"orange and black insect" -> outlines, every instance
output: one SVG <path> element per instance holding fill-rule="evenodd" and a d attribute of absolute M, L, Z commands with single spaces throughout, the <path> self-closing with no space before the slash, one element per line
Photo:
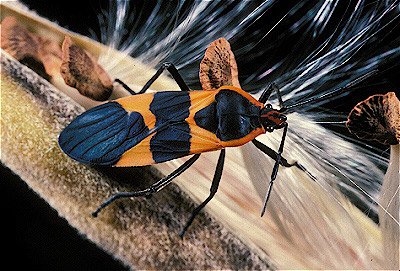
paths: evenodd
<path fill-rule="evenodd" d="M 208 198 L 195 209 L 180 235 L 182 236 L 198 213 L 213 197 L 217 191 L 224 165 L 225 148 L 238 146 L 251 142 L 259 149 L 276 161 L 272 173 L 262 213 L 263 214 L 280 164 L 287 167 L 295 166 L 305 170 L 298 162 L 290 164 L 281 156 L 288 127 L 284 113 L 290 107 L 284 107 L 278 88 L 273 83 L 264 91 L 258 101 L 244 90 L 230 86 L 224 86 L 212 91 L 190 91 L 175 67 L 169 63 L 164 63 L 154 76 L 148 81 L 139 93 L 134 92 L 121 82 L 133 95 L 102 104 L 85 112 L 72 121 L 62 132 L 59 137 L 59 145 L 66 154 L 77 161 L 91 165 L 102 165 L 122 167 L 127 166 L 139 166 L 155 164 L 190 155 L 194 155 L 168 176 L 143 191 L 117 193 L 101 205 L 92 215 L 96 216 L 105 207 L 117 198 L 147 196 L 159 191 L 192 165 L 203 152 L 221 150 Z M 152 93 L 144 93 L 160 75 L 164 69 L 168 70 L 179 85 L 181 91 L 168 91 Z M 277 152 L 255 139 L 258 135 L 284 128 L 281 142 Z M 269 104 L 264 104 L 275 89 L 282 109 L 275 109 Z M 336 95 L 343 88 L 333 91 Z"/>

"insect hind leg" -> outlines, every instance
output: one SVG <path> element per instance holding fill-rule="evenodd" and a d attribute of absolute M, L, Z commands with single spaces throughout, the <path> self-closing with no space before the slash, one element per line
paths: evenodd
<path fill-rule="evenodd" d="M 184 234 L 192 223 L 195 218 L 197 215 L 215 195 L 218 189 L 219 184 L 221 179 L 225 158 L 225 149 L 222 149 L 220 153 L 215 172 L 210 190 L 210 193 L 208 197 L 198 206 L 194 209 L 191 215 L 191 216 L 181 232 L 178 236 L 182 238 Z"/>
<path fill-rule="evenodd" d="M 185 171 L 199 158 L 200 154 L 195 154 L 183 164 L 170 174 L 153 185 L 149 188 L 141 191 L 131 192 L 123 192 L 117 193 L 101 204 L 99 208 L 91 214 L 93 217 L 97 217 L 98 213 L 107 206 L 114 201 L 120 198 L 131 197 L 145 197 L 150 195 L 159 191 L 171 182 L 178 176 Z"/>

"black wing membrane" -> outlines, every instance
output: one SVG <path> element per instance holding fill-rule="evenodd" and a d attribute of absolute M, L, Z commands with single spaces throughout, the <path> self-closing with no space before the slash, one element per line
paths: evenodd
<path fill-rule="evenodd" d="M 72 121 L 62 132 L 59 137 L 59 144 L 62 150 L 70 157 L 80 162 L 91 165 L 114 165 L 126 151 L 135 146 L 145 138 L 154 132 L 148 129 L 141 114 L 137 112 L 127 112 L 118 102 L 109 102 L 93 108 L 85 112 Z"/>

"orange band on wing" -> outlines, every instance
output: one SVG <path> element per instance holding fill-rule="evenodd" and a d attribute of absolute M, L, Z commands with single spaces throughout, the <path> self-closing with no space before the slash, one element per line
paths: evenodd
<path fill-rule="evenodd" d="M 143 117 L 145 123 L 148 128 L 151 129 L 155 127 L 156 118 L 153 113 L 149 110 L 151 102 L 153 101 L 154 93 L 146 93 L 139 95 L 134 95 L 127 97 L 115 100 L 117 102 L 122 105 L 124 109 L 131 112 L 135 111 L 140 113 Z M 141 166 L 153 164 L 155 163 L 152 157 L 152 154 L 150 150 L 150 140 L 153 134 L 151 134 L 134 147 L 125 152 L 115 166 L 119 167 L 130 166 Z"/>
<path fill-rule="evenodd" d="M 119 167 L 132 166 L 143 166 L 148 165 L 155 164 L 155 162 L 152 157 L 152 154 L 150 150 L 150 140 L 153 135 L 150 135 L 142 141 L 137 145 L 124 153 L 121 158 L 115 166 Z"/>
<path fill-rule="evenodd" d="M 145 124 L 147 125 L 149 129 L 154 128 L 156 119 L 153 113 L 149 110 L 151 102 L 153 101 L 154 93 L 144 93 L 146 94 L 134 95 L 118 99 L 116 100 L 115 101 L 122 105 L 124 109 L 131 112 L 135 111 L 140 113 L 143 116 Z"/>

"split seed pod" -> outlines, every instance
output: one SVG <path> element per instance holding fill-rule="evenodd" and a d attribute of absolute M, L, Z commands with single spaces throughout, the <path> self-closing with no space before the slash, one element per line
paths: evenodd
<path fill-rule="evenodd" d="M 366 140 L 375 140 L 386 145 L 395 145 L 400 143 L 400 103 L 394 92 L 390 92 L 385 95 L 374 95 L 356 105 L 350 113 L 346 124 L 350 132 L 357 136 L 358 138 Z"/>

